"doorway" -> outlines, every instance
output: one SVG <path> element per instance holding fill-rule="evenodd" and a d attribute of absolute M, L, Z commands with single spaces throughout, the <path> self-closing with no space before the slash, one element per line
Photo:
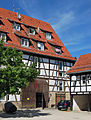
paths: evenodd
<path fill-rule="evenodd" d="M 36 109 L 38 107 L 42 107 L 42 93 L 36 93 Z"/>
<path fill-rule="evenodd" d="M 36 93 L 36 108 L 40 107 L 45 108 L 46 107 L 46 103 L 44 98 L 44 94 L 42 93 Z"/>

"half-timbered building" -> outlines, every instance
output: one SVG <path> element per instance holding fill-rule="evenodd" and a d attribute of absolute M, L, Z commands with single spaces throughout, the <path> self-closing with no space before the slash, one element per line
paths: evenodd
<path fill-rule="evenodd" d="M 55 32 L 50 24 L 40 20 L 17 13 L 1 8 L 0 9 L 0 35 L 1 39 L 3 36 L 4 40 L 4 46 L 13 48 L 16 47 L 18 51 L 19 50 L 23 52 L 23 60 L 25 64 L 26 62 L 26 66 L 28 66 L 33 63 L 34 59 L 37 58 L 37 65 L 36 69 L 37 69 L 41 72 L 35 81 L 36 82 L 30 83 L 30 84 L 27 88 L 23 90 L 21 99 L 19 95 L 17 95 L 18 99 L 18 101 L 22 101 L 22 106 L 25 107 L 30 106 L 37 107 L 41 107 L 42 105 L 45 107 L 51 107 L 55 106 L 57 102 L 61 99 L 70 99 L 69 93 L 70 87 L 69 81 L 69 77 L 66 73 L 66 71 L 70 69 L 72 67 L 76 60 L 76 58 L 71 56 L 70 54 L 64 45 Z M 9 101 L 15 101 L 14 97 L 11 94 L 9 97 Z"/>
<path fill-rule="evenodd" d="M 67 72 L 70 76 L 70 84 L 71 90 L 70 88 L 71 100 L 71 106 L 73 110 L 86 110 L 90 111 L 91 109 L 91 53 L 87 53 L 89 54 L 82 55 L 80 56 L 74 66 L 69 70 Z"/>

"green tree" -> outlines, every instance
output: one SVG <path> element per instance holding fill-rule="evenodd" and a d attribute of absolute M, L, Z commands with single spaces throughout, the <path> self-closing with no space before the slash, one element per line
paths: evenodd
<path fill-rule="evenodd" d="M 26 88 L 24 87 L 28 86 L 29 82 L 34 81 L 34 80 L 37 76 L 39 73 L 36 69 L 36 62 L 35 62 L 32 64 L 27 68 L 25 64 L 23 63 L 22 54 L 24 54 L 20 51 L 16 50 L 16 48 L 10 49 L 12 48 L 6 47 L 8 48 L 4 48 L 3 42 L 1 39 L 0 44 L 0 66 L 1 64 L 0 73 L 0 97 L 2 97 L 8 94 L 15 94 L 15 93 L 19 94 L 21 91 L 21 89 Z"/>

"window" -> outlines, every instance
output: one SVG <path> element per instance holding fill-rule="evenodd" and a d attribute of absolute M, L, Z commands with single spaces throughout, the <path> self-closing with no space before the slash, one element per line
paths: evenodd
<path fill-rule="evenodd" d="M 59 71 L 59 76 L 63 77 L 62 76 L 62 73 L 63 72 Z"/>
<path fill-rule="evenodd" d="M 83 84 L 86 84 L 86 77 L 87 76 L 83 75 L 81 77 Z"/>
<path fill-rule="evenodd" d="M 86 84 L 86 80 L 83 80 L 83 84 Z"/>
<path fill-rule="evenodd" d="M 29 55 L 24 54 L 23 53 L 22 58 L 27 59 L 29 59 Z"/>
<path fill-rule="evenodd" d="M 73 84 L 73 86 L 76 86 L 76 81 L 74 81 Z"/>
<path fill-rule="evenodd" d="M 32 57 L 31 55 L 29 60 L 33 61 L 33 55 Z"/>
<path fill-rule="evenodd" d="M 89 80 L 90 80 L 90 74 L 87 74 L 86 79 Z"/>
<path fill-rule="evenodd" d="M 51 59 L 50 60 L 50 64 L 55 64 L 55 60 Z"/>
<path fill-rule="evenodd" d="M 86 77 L 86 79 L 89 85 L 90 80 L 89 82 L 90 78 L 90 74 L 87 74 Z"/>
<path fill-rule="evenodd" d="M 41 58 L 39 58 L 39 62 L 43 62 L 43 59 Z"/>
<path fill-rule="evenodd" d="M 51 40 L 51 33 L 46 32 L 45 34 L 46 38 L 46 39 Z"/>
<path fill-rule="evenodd" d="M 71 63 L 67 62 L 67 66 L 71 66 Z"/>
<path fill-rule="evenodd" d="M 64 66 L 72 67 L 73 65 L 73 63 L 68 62 L 64 62 Z"/>
<path fill-rule="evenodd" d="M 49 63 L 49 59 L 45 58 L 43 58 L 43 62 L 45 63 Z"/>
<path fill-rule="evenodd" d="M 59 63 L 59 61 L 57 59 L 56 62 L 57 66 Z"/>
<path fill-rule="evenodd" d="M 67 62 L 64 62 L 64 66 L 68 65 L 67 64 Z"/>
<path fill-rule="evenodd" d="M 35 29 L 33 28 L 29 28 L 29 34 L 35 35 Z"/>
<path fill-rule="evenodd" d="M 28 47 L 29 47 L 29 43 L 28 39 L 21 39 L 21 46 Z"/>
<path fill-rule="evenodd" d="M 4 33 L 0 33 L 0 38 L 3 39 L 4 42 L 6 42 L 6 34 Z"/>
<path fill-rule="evenodd" d="M 62 90 L 62 81 L 60 81 L 60 90 Z"/>
<path fill-rule="evenodd" d="M 71 68 L 73 65 L 73 63 L 71 63 Z"/>
<path fill-rule="evenodd" d="M 76 79 L 79 80 L 80 80 L 80 75 L 76 76 Z"/>
<path fill-rule="evenodd" d="M 13 30 L 17 30 L 20 31 L 20 24 L 14 23 Z"/>
<path fill-rule="evenodd" d="M 37 45 L 38 50 L 44 51 L 44 43 L 38 42 Z"/>
<path fill-rule="evenodd" d="M 86 80 L 86 76 L 84 75 L 82 75 L 82 80 Z"/>
<path fill-rule="evenodd" d="M 62 62 L 59 62 L 59 70 L 62 70 Z"/>
<path fill-rule="evenodd" d="M 34 56 L 34 57 L 33 61 L 36 62 L 38 62 L 38 57 Z"/>
<path fill-rule="evenodd" d="M 62 52 L 60 47 L 55 47 L 55 51 L 57 54 L 61 54 Z"/>

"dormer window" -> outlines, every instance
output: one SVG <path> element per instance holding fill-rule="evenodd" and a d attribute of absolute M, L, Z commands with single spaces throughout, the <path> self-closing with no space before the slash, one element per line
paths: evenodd
<path fill-rule="evenodd" d="M 5 33 L 0 33 L 0 39 L 3 39 L 4 42 L 6 42 L 6 38 L 7 38 Z"/>
<path fill-rule="evenodd" d="M 14 23 L 13 30 L 21 31 L 20 30 L 20 24 L 16 23 Z"/>
<path fill-rule="evenodd" d="M 21 41 L 21 46 L 28 47 L 29 47 L 29 40 L 27 39 L 22 38 Z"/>
<path fill-rule="evenodd" d="M 46 32 L 45 34 L 46 38 L 46 39 L 51 40 L 51 33 Z"/>
<path fill-rule="evenodd" d="M 34 35 L 35 35 L 35 28 L 29 28 L 29 34 Z"/>
<path fill-rule="evenodd" d="M 44 43 L 38 42 L 37 45 L 38 50 L 44 51 Z"/>
<path fill-rule="evenodd" d="M 62 52 L 60 47 L 55 47 L 55 51 L 57 54 L 61 54 Z"/>

